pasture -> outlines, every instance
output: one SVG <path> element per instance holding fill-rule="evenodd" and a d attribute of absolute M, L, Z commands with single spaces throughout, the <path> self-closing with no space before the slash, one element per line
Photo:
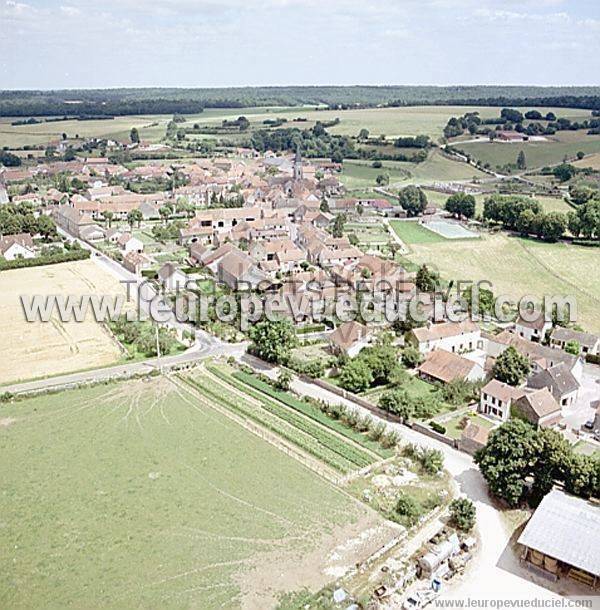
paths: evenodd
<path fill-rule="evenodd" d="M 522 150 L 526 156 L 527 168 L 532 169 L 561 163 L 565 158 L 572 159 L 580 151 L 590 155 L 600 153 L 600 136 L 587 136 L 585 129 L 575 132 L 559 132 L 554 136 L 549 137 L 547 141 L 510 143 L 496 142 L 457 143 L 455 147 L 469 154 L 483 163 L 489 163 L 492 168 L 498 168 L 507 164 L 516 163 L 518 154 Z M 584 159 L 583 166 L 588 167 Z"/>
<path fill-rule="evenodd" d="M 351 160 L 344 161 L 343 168 L 340 178 L 341 182 L 349 189 L 362 189 L 375 186 L 378 174 L 388 175 L 390 180 L 389 189 L 395 189 L 412 184 L 419 184 L 424 185 L 447 181 L 469 181 L 486 177 L 486 174 L 473 167 L 461 162 L 450 159 L 442 154 L 437 150 L 432 150 L 425 161 L 421 163 L 382 161 L 383 167 L 374 169 L 370 163 L 365 161 Z"/>
<path fill-rule="evenodd" d="M 61 322 L 55 312 L 49 323 L 27 322 L 21 305 L 20 296 L 47 295 L 57 294 L 66 296 L 99 295 L 125 295 L 124 287 L 116 279 L 89 260 L 4 271 L 0 273 L 0 335 L 3 339 L 4 349 L 3 364 L 0 368 L 0 383 L 12 382 L 108 365 L 117 361 L 121 355 L 119 347 L 105 328 L 94 320 L 90 311 L 83 322 Z"/>
<path fill-rule="evenodd" d="M 274 607 L 278 593 L 306 587 L 316 591 L 339 573 L 373 552 L 391 536 L 393 530 L 375 513 L 189 392 L 176 378 L 157 377 L 36 397 L 0 407 L 0 457 L 9 467 L 1 470 L 0 605 L 7 608 L 188 608 L 202 610 Z"/>
<path fill-rule="evenodd" d="M 375 108 L 340 110 L 328 110 L 305 107 L 282 107 L 230 109 L 208 109 L 202 114 L 198 116 L 195 122 L 216 124 L 225 119 L 234 119 L 241 115 L 245 116 L 257 126 L 267 119 L 272 119 L 276 117 L 287 118 L 288 122 L 284 126 L 312 127 L 317 121 L 330 122 L 339 117 L 340 123 L 328 129 L 331 134 L 357 136 L 361 129 L 366 128 L 372 137 L 377 137 L 383 134 L 389 139 L 404 136 L 428 135 L 436 142 L 442 135 L 443 129 L 450 117 L 463 115 L 467 112 L 479 112 L 482 118 L 491 118 L 499 116 L 500 108 L 496 107 L 426 106 L 408 106 L 395 108 Z M 576 109 L 544 109 L 539 110 L 545 113 L 551 110 L 558 115 L 574 119 L 589 117 L 589 112 Z M 293 123 L 293 118 L 304 118 L 307 122 Z M 526 111 L 531 108 L 520 109 Z"/>
<path fill-rule="evenodd" d="M 326 122 L 339 118 L 340 123 L 329 128 L 330 133 L 337 135 L 357 136 L 361 129 L 366 128 L 374 138 L 384 134 L 389 139 L 405 136 L 428 135 L 435 141 L 440 140 L 445 125 L 450 117 L 462 115 L 467 112 L 478 112 L 482 118 L 493 118 L 499 115 L 499 107 L 411 106 L 396 108 L 377 108 L 342 110 L 330 110 L 318 109 L 314 106 L 289 107 L 210 108 L 199 114 L 187 116 L 183 127 L 190 127 L 197 123 L 202 127 L 216 127 L 224 120 L 232 120 L 242 115 L 248 118 L 251 129 L 265 128 L 264 120 L 279 118 L 288 119 L 281 127 L 296 127 L 304 129 L 313 127 L 317 121 Z M 158 142 L 165 134 L 167 123 L 172 119 L 172 115 L 136 115 L 103 120 L 72 120 L 17 126 L 10 125 L 14 118 L 0 118 L 0 146 L 19 147 L 26 145 L 45 145 L 60 138 L 63 132 L 71 138 L 75 136 L 110 138 L 123 141 L 128 140 L 130 128 L 136 126 L 142 140 L 148 142 Z M 575 120 L 589 118 L 589 113 L 583 110 L 571 109 L 539 108 L 542 113 L 553 111 L 559 116 Z M 221 138 L 221 135 L 200 134 L 188 136 L 192 138 Z M 232 133 L 224 136 L 235 141 L 239 140 L 241 134 Z M 302 122 L 294 122 L 298 118 L 302 118 Z M 520 108 L 524 112 L 531 108 Z"/>
<path fill-rule="evenodd" d="M 143 116 L 125 116 L 100 120 L 75 120 L 43 122 L 37 124 L 14 126 L 10 124 L 15 119 L 5 118 L 0 118 L 0 145 L 11 148 L 26 146 L 42 146 L 61 139 L 63 133 L 66 133 L 69 138 L 73 138 L 77 135 L 82 138 L 89 138 L 93 137 L 114 139 L 128 142 L 131 128 L 137 127 L 143 140 L 152 141 L 158 141 L 164 136 L 167 123 L 172 117 L 165 115 L 145 115 Z"/>
<path fill-rule="evenodd" d="M 597 314 L 600 303 L 600 274 L 590 271 L 600 268 L 600 249 L 512 237 L 499 232 L 494 234 L 482 234 L 481 239 L 456 241 L 439 239 L 435 241 L 413 239 L 410 245 L 411 252 L 407 259 L 417 264 L 426 264 L 439 270 L 445 280 L 492 281 L 494 293 L 510 295 L 517 299 L 529 294 L 540 296 L 558 294 L 576 296 L 579 313 L 578 323 L 590 332 L 600 332 L 600 319 Z"/>

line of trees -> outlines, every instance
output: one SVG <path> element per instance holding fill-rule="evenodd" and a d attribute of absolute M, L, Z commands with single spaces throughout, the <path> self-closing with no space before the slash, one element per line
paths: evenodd
<path fill-rule="evenodd" d="M 524 86 L 463 86 L 459 87 L 401 86 L 284 86 L 280 87 L 251 87 L 198 89 L 166 88 L 42 91 L 0 91 L 0 115 L 17 117 L 48 115 L 101 114 L 100 107 L 111 108 L 112 114 L 143 114 L 185 112 L 197 113 L 203 108 L 239 108 L 257 106 L 290 106 L 311 104 L 318 105 L 326 104 L 339 110 L 386 105 L 392 107 L 412 105 L 469 105 L 506 107 L 515 106 L 537 107 L 542 106 L 600 109 L 600 96 L 598 87 L 545 88 Z M 66 101 L 80 102 L 75 104 Z"/>
<path fill-rule="evenodd" d="M 504 195 L 494 194 L 484 201 L 483 217 L 486 221 L 499 223 L 508 230 L 515 230 L 525 236 L 530 235 L 535 235 L 540 238 L 555 241 L 563 236 L 568 226 L 568 218 L 566 214 L 559 212 L 553 212 L 545 213 L 540 203 L 536 200 L 529 197 L 513 195 Z"/>
<path fill-rule="evenodd" d="M 414 154 L 408 154 L 401 152 L 383 152 L 375 146 L 370 147 L 357 147 L 357 141 L 352 137 L 340 135 L 332 135 L 327 132 L 323 123 L 317 122 L 313 128 L 304 130 L 296 128 L 287 128 L 271 130 L 260 129 L 252 132 L 245 144 L 259 152 L 270 150 L 277 152 L 282 151 L 296 151 L 300 146 L 303 156 L 310 158 L 330 158 L 335 162 L 341 162 L 345 159 L 376 159 L 402 161 L 418 163 L 427 159 L 427 150 L 414 144 L 408 147 L 418 149 Z"/>

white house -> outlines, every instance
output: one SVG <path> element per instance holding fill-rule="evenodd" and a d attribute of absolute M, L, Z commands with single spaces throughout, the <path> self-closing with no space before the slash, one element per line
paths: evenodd
<path fill-rule="evenodd" d="M 143 242 L 139 239 L 133 236 L 129 233 L 124 233 L 118 238 L 117 243 L 122 250 L 126 253 L 133 252 L 142 253 L 144 248 Z"/>
<path fill-rule="evenodd" d="M 572 407 L 576 400 L 579 391 L 580 385 L 574 375 L 565 363 L 560 363 L 534 374 L 528 381 L 527 385 L 534 389 L 538 389 L 547 388 L 562 408 L 567 408 Z"/>
<path fill-rule="evenodd" d="M 105 238 L 107 242 L 111 243 L 116 244 L 121 237 L 124 232 L 117 228 L 108 228 L 105 233 Z"/>
<path fill-rule="evenodd" d="M 82 227 L 79 234 L 80 238 L 88 242 L 97 241 L 105 239 L 105 232 L 103 228 L 95 224 Z"/>
<path fill-rule="evenodd" d="M 535 342 L 540 342 L 544 340 L 547 331 L 552 328 L 552 322 L 545 319 L 545 315 L 542 313 L 535 321 L 525 321 L 519 316 L 515 323 L 515 331 L 517 335 L 527 340 Z"/>
<path fill-rule="evenodd" d="M 187 275 L 180 270 L 172 263 L 166 263 L 158 270 L 158 279 L 167 292 L 171 292 L 183 289 L 188 281 Z"/>
<path fill-rule="evenodd" d="M 462 322 L 446 322 L 438 324 L 433 324 L 429 323 L 427 326 L 411 330 L 406 339 L 424 355 L 436 349 L 442 349 L 449 352 L 462 353 L 484 348 L 479 326 L 474 322 L 467 320 Z"/>
<path fill-rule="evenodd" d="M 30 234 L 26 233 L 9 235 L 0 239 L 0 255 L 10 261 L 20 258 L 26 258 L 24 259 L 34 258 L 36 255 L 32 238 Z"/>
<path fill-rule="evenodd" d="M 513 402 L 523 395 L 524 391 L 494 379 L 493 379 L 482 388 L 478 410 L 483 414 L 502 421 L 507 421 L 510 416 L 510 410 Z"/>

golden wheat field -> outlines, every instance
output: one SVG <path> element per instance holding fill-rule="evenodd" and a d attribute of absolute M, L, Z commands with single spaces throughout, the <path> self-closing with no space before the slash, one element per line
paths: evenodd
<path fill-rule="evenodd" d="M 3 356 L 0 368 L 0 383 L 50 376 L 62 373 L 107 365 L 117 361 L 121 354 L 119 347 L 102 324 L 96 322 L 89 311 L 81 324 L 73 320 L 66 323 L 61 322 L 55 311 L 49 323 L 27 322 L 20 300 L 21 295 L 40 295 L 59 294 L 63 295 L 106 294 L 111 295 L 124 294 L 124 289 L 118 281 L 91 261 L 87 260 L 61 264 L 4 271 L 0 275 L 0 335 L 3 345 Z"/>

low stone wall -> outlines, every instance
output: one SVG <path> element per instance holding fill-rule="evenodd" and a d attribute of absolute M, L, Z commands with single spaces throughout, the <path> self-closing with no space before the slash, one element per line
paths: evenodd
<path fill-rule="evenodd" d="M 426 435 L 454 448 L 458 449 L 458 441 L 447 436 L 437 432 L 433 430 L 426 425 L 419 422 L 412 422 L 410 425 L 412 429 L 418 432 Z"/>

